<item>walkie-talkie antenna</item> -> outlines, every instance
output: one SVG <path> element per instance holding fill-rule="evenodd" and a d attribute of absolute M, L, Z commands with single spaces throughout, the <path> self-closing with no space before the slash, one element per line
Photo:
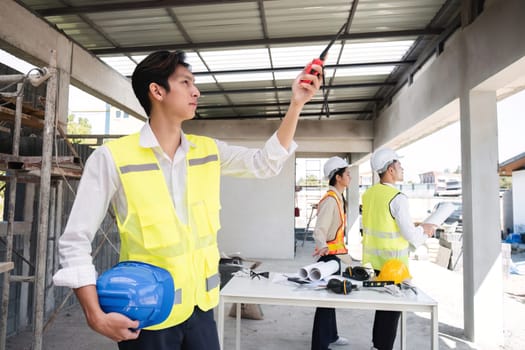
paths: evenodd
<path fill-rule="evenodd" d="M 312 65 L 315 64 L 322 66 L 324 66 L 324 62 L 328 53 L 329 50 L 334 43 L 345 30 L 345 29 L 348 25 L 348 22 L 345 22 L 336 35 L 329 43 L 322 52 L 319 57 L 320 58 L 316 58 L 304 69 L 306 70 L 304 71 L 317 76 L 319 73 L 313 69 L 312 70 Z M 311 85 L 312 81 L 311 80 L 307 80 L 301 80 L 301 82 L 305 83 L 310 83 Z"/>
<path fill-rule="evenodd" d="M 323 62 L 326 58 L 328 52 L 331 47 L 334 43 L 345 30 L 347 28 L 348 24 L 348 22 L 345 22 L 336 35 L 329 43 L 326 47 L 322 52 L 319 57 Z"/>

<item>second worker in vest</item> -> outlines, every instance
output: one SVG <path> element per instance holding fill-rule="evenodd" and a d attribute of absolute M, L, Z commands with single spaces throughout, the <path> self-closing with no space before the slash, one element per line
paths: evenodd
<path fill-rule="evenodd" d="M 340 264 L 340 260 L 337 255 L 348 253 L 344 241 L 346 226 L 346 201 L 343 195 L 343 191 L 347 188 L 351 180 L 348 162 L 339 157 L 331 157 L 324 165 L 324 176 L 329 182 L 329 189 L 319 202 L 316 223 L 313 234 L 316 246 L 314 255 L 319 257 L 318 262 L 324 262 L 335 260 Z M 338 336 L 336 320 L 336 312 L 334 308 L 324 308 L 318 307 L 315 312 L 312 336 L 311 350 L 328 350 L 330 345 L 344 345 L 348 344 L 348 339 Z M 340 274 L 340 269 L 335 274 Z"/>
<path fill-rule="evenodd" d="M 371 160 L 372 171 L 377 172 L 381 182 L 367 189 L 362 196 L 362 213 L 363 235 L 362 243 L 363 249 L 362 264 L 370 263 L 374 269 L 380 271 L 388 260 L 395 258 L 400 260 L 408 267 L 409 250 L 414 249 L 421 245 L 434 234 L 435 225 L 427 224 L 414 225 L 410 216 L 408 198 L 395 187 L 396 183 L 403 180 L 403 168 L 397 154 L 391 148 L 382 148 L 373 153 Z M 373 349 L 382 350 L 392 350 L 395 339 L 400 312 L 377 310 L 375 316 L 373 330 Z"/>
<path fill-rule="evenodd" d="M 220 192 L 220 175 L 265 178 L 277 175 L 296 147 L 293 139 L 301 110 L 320 88 L 322 66 L 312 65 L 319 76 L 302 71 L 293 83 L 289 108 L 278 129 L 261 150 L 234 146 L 208 137 L 186 134 L 182 131 L 182 122 L 194 118 L 200 94 L 183 52 L 158 51 L 151 54 L 138 64 L 132 76 L 132 84 L 134 92 L 149 118 L 140 132 L 109 142 L 94 151 L 87 161 L 74 204 L 64 232 L 59 241 L 59 248 L 61 268 L 54 276 L 54 284 L 73 288 L 82 307 L 88 324 L 95 331 L 117 342 L 120 350 L 219 350 L 219 341 L 212 309 L 218 304 L 219 296 L 218 251 L 216 235 L 219 228 Z M 97 274 L 91 256 L 91 242 L 104 218 L 110 203 L 114 208 L 121 239 L 120 260 L 132 260 L 151 264 L 169 271 L 175 286 L 175 299 L 169 315 L 165 321 L 142 330 L 135 330 L 140 324 L 119 313 L 104 313 L 100 307 L 95 284 Z"/>

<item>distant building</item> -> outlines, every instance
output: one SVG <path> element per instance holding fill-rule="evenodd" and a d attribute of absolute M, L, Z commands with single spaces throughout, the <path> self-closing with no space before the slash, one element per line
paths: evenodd
<path fill-rule="evenodd" d="M 421 183 L 432 184 L 436 184 L 438 181 L 438 179 L 453 179 L 459 181 L 461 181 L 461 174 L 445 172 L 433 171 L 423 173 L 419 174 L 420 182 Z"/>
<path fill-rule="evenodd" d="M 503 194 L 503 229 L 518 233 L 525 233 L 525 210 L 522 209 L 525 207 L 525 152 L 524 152 L 499 164 L 499 176 L 512 176 L 512 190 L 507 196 Z"/>
<path fill-rule="evenodd" d="M 420 182 L 424 184 L 434 185 L 434 195 L 439 196 L 457 196 L 461 195 L 462 190 L 461 181 L 461 174 L 434 171 L 430 171 L 425 173 L 419 174 Z"/>
<path fill-rule="evenodd" d="M 129 134 L 133 132 L 137 132 L 143 126 L 144 122 L 128 115 L 128 114 L 102 101 L 98 100 L 89 109 L 80 107 L 75 105 L 76 101 L 72 101 L 69 113 L 79 117 L 86 118 L 92 126 L 91 134 L 122 135 Z"/>

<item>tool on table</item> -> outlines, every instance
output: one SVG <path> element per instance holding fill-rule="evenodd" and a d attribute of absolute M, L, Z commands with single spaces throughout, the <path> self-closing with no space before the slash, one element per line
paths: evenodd
<path fill-rule="evenodd" d="M 304 278 L 298 277 L 287 277 L 287 280 L 298 284 L 311 284 L 311 281 Z"/>
<path fill-rule="evenodd" d="M 343 276 L 349 278 L 359 281 L 365 281 L 370 279 L 371 278 L 371 274 L 367 270 L 367 268 L 360 266 L 348 266 L 343 273 Z"/>
<path fill-rule="evenodd" d="M 394 281 L 363 281 L 363 287 L 367 288 L 368 287 L 374 288 L 375 287 L 383 287 L 389 285 L 393 285 L 395 284 Z"/>
<path fill-rule="evenodd" d="M 259 273 L 252 270 L 250 270 L 250 278 L 253 279 L 256 277 L 260 280 L 262 276 L 263 277 L 267 279 L 269 278 L 269 272 L 259 272 Z"/>
<path fill-rule="evenodd" d="M 357 286 L 353 284 L 348 280 L 330 279 L 327 284 L 326 288 L 338 294 L 342 294 L 346 295 L 350 293 L 351 293 L 352 289 L 357 289 Z"/>

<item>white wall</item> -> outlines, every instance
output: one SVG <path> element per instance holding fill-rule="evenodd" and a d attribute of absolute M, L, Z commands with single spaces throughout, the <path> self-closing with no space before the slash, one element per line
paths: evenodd
<path fill-rule="evenodd" d="M 515 171 L 512 174 L 512 184 L 513 206 L 513 211 L 514 233 L 524 233 L 525 231 L 525 170 Z"/>
<path fill-rule="evenodd" d="M 294 259 L 294 201 L 295 179 L 295 157 L 292 156 L 287 162 L 279 175 L 269 179 L 242 179 L 223 176 L 221 180 L 221 202 L 222 206 L 221 217 L 221 229 L 218 234 L 219 251 L 227 253 L 240 253 L 243 258 Z"/>

